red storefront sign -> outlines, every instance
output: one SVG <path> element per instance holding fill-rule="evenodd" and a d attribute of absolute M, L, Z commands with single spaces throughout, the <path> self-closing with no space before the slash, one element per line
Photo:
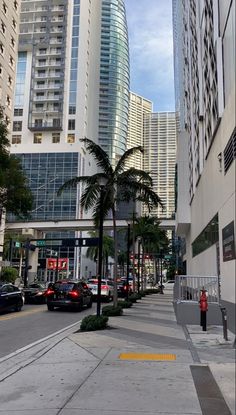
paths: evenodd
<path fill-rule="evenodd" d="M 50 270 L 54 270 L 58 269 L 60 271 L 67 270 L 68 268 L 68 258 L 47 258 L 47 269 Z M 58 262 L 58 267 L 57 265 Z"/>

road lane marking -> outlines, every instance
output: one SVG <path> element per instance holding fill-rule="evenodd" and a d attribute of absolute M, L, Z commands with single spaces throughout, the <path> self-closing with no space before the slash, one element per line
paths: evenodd
<path fill-rule="evenodd" d="M 176 355 L 174 354 L 163 354 L 143 353 L 137 353 L 132 352 L 128 353 L 121 353 L 118 357 L 122 360 L 140 360 L 144 361 L 151 360 L 159 361 L 168 360 L 176 360 Z"/>
<path fill-rule="evenodd" d="M 42 311 L 42 308 L 36 308 L 38 309 L 24 310 L 19 312 L 15 312 L 7 315 L 1 316 L 0 317 L 0 321 L 4 321 L 9 320 L 16 318 L 22 317 L 36 313 L 41 312 L 43 312 Z M 43 309 L 45 311 L 46 311 L 46 307 L 45 309 Z"/>

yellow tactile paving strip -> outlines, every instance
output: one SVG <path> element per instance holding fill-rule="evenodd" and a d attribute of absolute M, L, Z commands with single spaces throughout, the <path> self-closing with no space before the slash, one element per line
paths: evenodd
<path fill-rule="evenodd" d="M 131 352 L 127 353 L 121 353 L 118 357 L 122 360 L 140 360 L 145 361 L 149 360 L 162 361 L 170 361 L 176 360 L 176 355 L 174 354 L 160 354 L 144 353 L 140 353 Z"/>

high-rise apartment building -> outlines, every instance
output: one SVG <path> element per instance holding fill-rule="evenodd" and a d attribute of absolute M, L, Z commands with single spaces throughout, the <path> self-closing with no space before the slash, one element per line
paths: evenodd
<path fill-rule="evenodd" d="M 221 285 L 221 303 L 227 308 L 229 328 L 235 332 L 235 271 L 236 267 L 235 238 L 236 132 L 235 79 L 236 68 L 235 43 L 235 0 L 228 1 L 212 0 L 184 2 L 180 0 L 173 0 L 174 43 L 176 96 L 177 110 L 179 114 L 178 148 L 177 152 L 178 172 L 177 223 L 177 233 L 185 239 L 186 249 L 184 256 L 187 273 L 195 275 L 219 275 Z"/>
<path fill-rule="evenodd" d="M 7 122 L 10 122 L 13 106 L 13 97 L 15 81 L 15 77 L 17 57 L 18 29 L 20 6 L 20 1 L 16 0 L 1 0 L 0 5 L 0 104 L 4 110 L 4 115 Z"/>
<path fill-rule="evenodd" d="M 145 114 L 150 114 L 153 110 L 153 103 L 149 100 L 137 94 L 130 92 L 129 109 L 129 121 L 128 128 L 127 149 L 138 146 L 142 146 L 143 148 L 144 142 L 144 118 Z M 127 164 L 127 168 L 134 167 L 138 169 L 143 169 L 143 156 L 140 152 L 131 157 Z"/>
<path fill-rule="evenodd" d="M 21 158 L 23 167 L 28 177 L 34 197 L 34 207 L 31 217 L 36 220 L 61 219 L 72 219 L 81 217 L 84 213 L 79 209 L 80 190 L 68 190 L 60 197 L 56 196 L 57 190 L 66 180 L 78 175 L 91 174 L 95 171 L 96 167 L 78 139 L 87 137 L 100 144 L 109 155 L 110 159 L 115 162 L 126 149 L 126 140 L 128 117 L 129 89 L 129 58 L 127 29 L 124 0 L 100 0 L 96 1 L 86 0 L 24 0 L 21 7 L 20 22 L 19 51 L 14 109 L 14 117 L 12 125 L 12 151 Z"/>
<path fill-rule="evenodd" d="M 1 0 L 0 3 L 0 105 L 3 110 L 3 116 L 7 124 L 10 126 L 13 110 L 13 100 L 16 68 L 17 56 L 18 30 L 20 7 L 20 1 L 16 0 Z M 0 208 L 0 262 L 2 259 L 5 226 L 5 210 Z"/>
<path fill-rule="evenodd" d="M 162 112 L 158 113 L 146 114 L 144 117 L 144 158 L 143 167 L 145 171 L 149 172 L 153 180 L 153 189 L 161 199 L 164 206 L 164 210 L 160 207 L 153 209 L 152 214 L 160 218 L 172 218 L 175 211 L 175 175 L 176 153 L 176 116 L 175 112 Z M 145 206 L 144 208 L 144 213 L 147 213 Z"/>

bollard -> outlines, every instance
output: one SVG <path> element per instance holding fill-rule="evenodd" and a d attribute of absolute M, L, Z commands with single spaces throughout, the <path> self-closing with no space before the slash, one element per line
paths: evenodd
<path fill-rule="evenodd" d="M 227 323 L 227 312 L 225 307 L 220 307 L 222 315 L 223 331 L 223 335 L 225 340 L 228 341 Z"/>

